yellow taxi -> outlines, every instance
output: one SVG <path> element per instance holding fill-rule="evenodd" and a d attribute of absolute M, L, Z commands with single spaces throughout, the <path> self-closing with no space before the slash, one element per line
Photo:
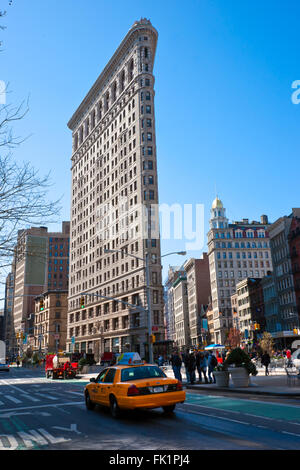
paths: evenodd
<path fill-rule="evenodd" d="M 87 409 L 92 410 L 97 404 L 110 407 L 112 416 L 116 418 L 120 415 L 120 410 L 149 409 L 161 407 L 167 413 L 173 412 L 177 403 L 183 403 L 185 400 L 185 392 L 182 388 L 182 383 L 176 379 L 167 377 L 163 370 L 157 366 L 152 364 L 147 364 L 142 361 L 137 353 L 124 353 L 118 359 L 117 364 L 106 368 L 100 372 L 97 378 L 90 379 L 90 383 L 84 388 L 85 401 Z"/>

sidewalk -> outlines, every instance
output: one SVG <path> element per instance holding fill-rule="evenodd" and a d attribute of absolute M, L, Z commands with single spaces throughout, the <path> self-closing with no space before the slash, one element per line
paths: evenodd
<path fill-rule="evenodd" d="M 230 378 L 229 387 L 227 388 L 219 387 L 215 384 L 195 383 L 194 385 L 188 384 L 187 385 L 185 371 L 183 367 L 182 369 L 183 386 L 188 390 L 204 390 L 213 391 L 211 390 L 236 393 L 271 396 L 292 397 L 300 397 L 300 379 L 296 379 L 295 384 L 288 385 L 286 374 L 284 369 L 278 369 L 268 376 L 264 376 L 264 369 L 258 369 L 258 376 L 250 376 L 250 383 L 249 387 L 241 388 L 234 387 Z M 88 381 L 93 377 L 97 376 L 98 372 L 94 371 L 93 373 L 83 374 L 79 374 L 81 381 Z M 164 371 L 169 378 L 174 378 L 174 375 L 171 366 L 167 366 Z M 198 375 L 196 372 L 196 376 L 198 380 Z"/>
<path fill-rule="evenodd" d="M 238 388 L 233 386 L 233 384 L 230 377 L 229 387 L 219 387 L 214 384 L 196 383 L 193 385 L 186 383 L 186 377 L 185 372 L 182 371 L 183 385 L 189 390 L 219 390 L 235 393 L 272 396 L 291 397 L 300 397 L 300 379 L 296 379 L 291 385 L 288 385 L 286 373 L 284 369 L 278 369 L 268 376 L 265 376 L 265 372 L 264 369 L 258 369 L 258 376 L 250 376 L 250 383 L 249 387 Z M 169 366 L 165 372 L 170 377 L 174 377 L 172 370 Z M 196 376 L 198 380 L 198 375 L 196 372 Z"/>

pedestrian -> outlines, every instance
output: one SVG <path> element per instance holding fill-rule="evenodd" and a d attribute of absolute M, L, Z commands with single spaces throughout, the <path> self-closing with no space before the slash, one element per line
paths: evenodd
<path fill-rule="evenodd" d="M 261 360 L 261 364 L 265 366 L 265 375 L 268 376 L 269 374 L 269 372 L 268 367 L 271 361 L 270 360 L 270 354 L 269 356 L 268 352 L 266 352 L 262 355 Z"/>
<path fill-rule="evenodd" d="M 18 368 L 20 364 L 20 363 L 19 359 L 18 358 L 16 362 L 17 366 Z"/>
<path fill-rule="evenodd" d="M 164 359 L 162 355 L 161 354 L 158 358 L 158 366 L 161 367 L 164 365 Z"/>
<path fill-rule="evenodd" d="M 208 374 L 209 383 L 216 383 L 216 381 L 215 377 L 213 373 L 214 369 L 217 365 L 218 363 L 217 359 L 211 350 L 207 358 Z"/>
<path fill-rule="evenodd" d="M 202 373 L 206 384 L 208 381 L 206 373 L 207 366 L 206 359 L 203 353 L 202 352 L 198 352 L 196 355 L 196 365 L 199 377 L 199 382 L 202 382 Z"/>
<path fill-rule="evenodd" d="M 171 363 L 174 375 L 175 378 L 181 382 L 182 382 L 181 368 L 182 364 L 182 359 L 180 355 L 177 351 L 176 352 L 175 350 L 170 359 L 170 363 Z"/>
<path fill-rule="evenodd" d="M 183 363 L 184 361 L 186 375 L 187 383 L 189 383 L 191 382 L 190 377 L 189 369 L 190 355 L 189 350 L 186 350 L 186 351 L 183 356 Z"/>
<path fill-rule="evenodd" d="M 288 348 L 286 351 L 287 367 L 291 367 L 292 365 L 291 352 Z"/>
<path fill-rule="evenodd" d="M 195 355 L 193 351 L 190 351 L 188 356 L 188 360 L 187 367 L 189 375 L 189 382 L 193 385 L 196 379 L 195 371 L 196 369 L 196 359 Z"/>

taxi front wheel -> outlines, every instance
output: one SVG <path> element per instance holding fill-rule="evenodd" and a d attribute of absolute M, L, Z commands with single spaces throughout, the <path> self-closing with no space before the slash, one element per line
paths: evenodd
<path fill-rule="evenodd" d="M 110 399 L 110 410 L 113 418 L 119 418 L 120 416 L 120 409 L 117 402 L 116 398 L 113 396 L 111 396 Z"/>
<path fill-rule="evenodd" d="M 176 407 L 175 403 L 174 405 L 166 406 L 162 407 L 164 412 L 167 413 L 173 413 L 175 409 L 175 405 Z"/>
<path fill-rule="evenodd" d="M 95 407 L 95 403 L 92 402 L 90 398 L 88 391 L 85 396 L 86 409 L 87 408 L 89 410 L 93 410 Z"/>

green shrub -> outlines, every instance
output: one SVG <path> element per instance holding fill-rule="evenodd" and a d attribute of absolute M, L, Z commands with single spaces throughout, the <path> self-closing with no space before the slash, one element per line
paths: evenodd
<path fill-rule="evenodd" d="M 83 358 L 79 359 L 78 364 L 79 367 L 81 368 L 86 365 L 88 364 L 88 362 L 86 358 L 82 357 Z"/>
<path fill-rule="evenodd" d="M 230 353 L 226 359 L 225 363 L 227 366 L 230 365 L 234 365 L 237 367 L 243 367 L 247 370 L 248 374 L 257 375 L 257 370 L 255 365 L 251 360 L 248 354 L 240 348 L 234 348 Z"/>
<path fill-rule="evenodd" d="M 32 363 L 35 364 L 39 363 L 40 359 L 39 355 L 38 353 L 34 353 L 32 357 Z"/>

